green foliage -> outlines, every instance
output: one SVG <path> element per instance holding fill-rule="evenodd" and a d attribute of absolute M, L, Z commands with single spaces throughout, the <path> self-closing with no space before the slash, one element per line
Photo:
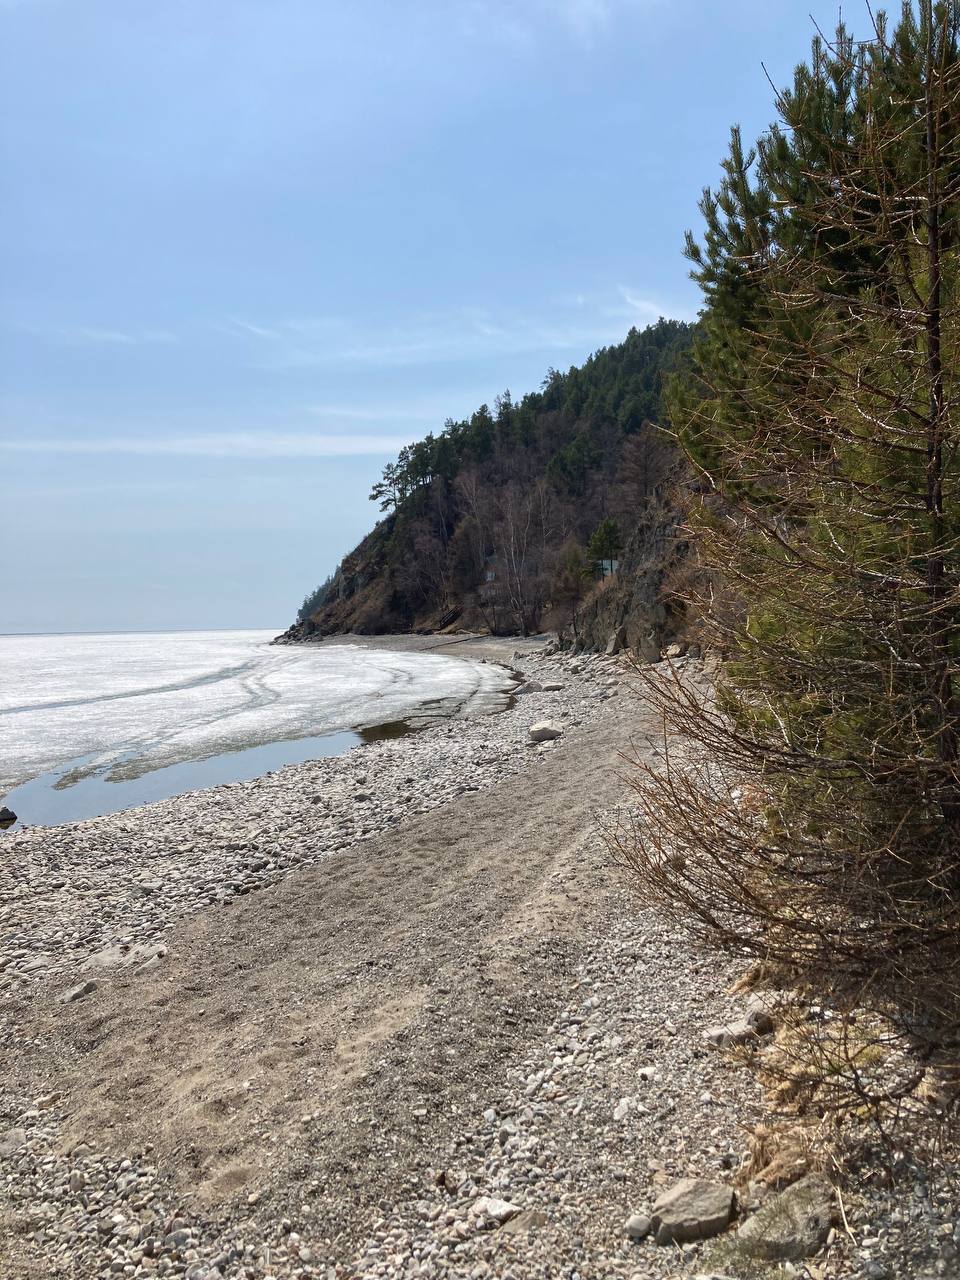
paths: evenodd
<path fill-rule="evenodd" d="M 451 486 L 462 471 L 479 466 L 497 475 L 499 483 L 516 476 L 518 460 L 527 455 L 527 470 L 546 474 L 555 487 L 570 495 L 583 496 L 599 469 L 615 463 L 622 438 L 662 420 L 662 375 L 681 366 L 692 341 L 693 327 L 676 321 L 662 320 L 643 331 L 632 329 L 623 344 L 604 348 L 564 374 L 551 368 L 538 391 L 515 403 L 508 391 L 497 399 L 493 412 L 484 404 L 466 421 L 447 420 L 439 435 L 430 434 L 403 449 L 396 462 L 388 464 L 370 496 L 386 513 L 416 502 L 416 494 L 432 484 Z"/>
<path fill-rule="evenodd" d="M 302 622 L 307 619 L 325 604 L 329 600 L 334 582 L 334 575 L 330 575 L 324 582 L 306 595 L 297 613 L 297 621 Z"/>
<path fill-rule="evenodd" d="M 664 319 L 644 330 L 632 329 L 622 343 L 601 349 L 568 371 L 549 370 L 539 390 L 515 401 L 508 390 L 461 421 L 447 420 L 440 430 L 406 446 L 384 469 L 370 496 L 385 517 L 340 567 L 335 598 L 323 594 L 310 602 L 321 629 L 361 626 L 367 629 L 403 629 L 418 619 L 437 624 L 466 607 L 494 631 L 535 629 L 550 603 L 566 608 L 576 576 L 561 566 L 565 543 L 583 544 L 605 516 L 620 520 L 623 527 L 651 517 L 651 497 L 671 470 L 677 454 L 664 431 L 663 377 L 686 367 L 695 327 Z"/>
<path fill-rule="evenodd" d="M 606 517 L 600 523 L 591 536 L 587 546 L 587 554 L 594 561 L 610 561 L 616 558 L 622 548 L 623 540 L 619 525 L 612 517 Z"/>
<path fill-rule="evenodd" d="M 842 28 L 829 46 L 820 40 L 778 100 L 779 122 L 749 151 L 735 130 L 718 189 L 704 193 L 704 239 L 686 245 L 708 304 L 688 377 L 673 377 L 668 397 L 672 421 L 700 481 L 688 520 L 713 588 L 700 596 L 708 638 L 729 658 L 718 689 L 719 712 L 672 705 L 673 725 L 700 743 L 716 774 L 705 782 L 651 781 L 659 841 L 687 846 L 690 870 L 663 891 L 729 946 L 747 947 L 843 998 L 876 999 L 911 1032 L 960 1022 L 960 991 L 937 983 L 940 967 L 960 968 L 960 716 L 960 341 L 960 0 L 905 6 L 895 32 L 857 43 Z M 748 783 L 753 804 L 718 792 L 718 775 Z"/>

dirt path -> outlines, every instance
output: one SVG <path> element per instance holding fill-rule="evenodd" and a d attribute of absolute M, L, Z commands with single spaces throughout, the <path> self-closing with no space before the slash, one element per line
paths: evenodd
<path fill-rule="evenodd" d="M 172 1179 L 171 1196 L 211 1226 L 253 1217 L 300 1217 L 303 1200 L 310 1199 L 311 1234 L 329 1242 L 332 1257 L 341 1257 L 367 1234 L 380 1202 L 397 1199 L 446 1142 L 467 1109 L 540 1039 L 562 996 L 565 977 L 617 885 L 587 848 L 594 834 L 596 809 L 615 803 L 621 792 L 619 751 L 637 725 L 612 716 L 605 724 L 569 734 L 561 749 L 534 759 L 522 775 L 403 825 L 390 835 L 330 856 L 320 867 L 180 924 L 169 936 L 169 954 L 152 973 L 105 982 L 94 997 L 63 1007 L 49 993 L 24 1019 L 23 1036 L 37 1051 L 3 1049 L 0 1068 L 25 1096 L 59 1093 L 67 1148 L 80 1141 L 116 1154 L 143 1153 Z"/>

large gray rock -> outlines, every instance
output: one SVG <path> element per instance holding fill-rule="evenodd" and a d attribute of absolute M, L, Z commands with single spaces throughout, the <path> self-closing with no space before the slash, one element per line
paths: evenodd
<path fill-rule="evenodd" d="M 726 1229 L 732 1218 L 735 1206 L 734 1192 L 729 1186 L 700 1179 L 688 1178 L 680 1181 L 658 1198 L 653 1208 L 651 1226 L 659 1245 L 693 1242 L 715 1236 Z"/>
<path fill-rule="evenodd" d="M 69 989 L 59 997 L 60 1003 L 65 1004 L 73 1003 L 91 994 L 97 990 L 97 984 L 93 979 L 89 979 Z"/>
<path fill-rule="evenodd" d="M 476 1215 L 480 1215 L 500 1225 L 504 1224 L 521 1213 L 521 1207 L 510 1202 L 494 1197 L 484 1197 L 477 1200 L 473 1206 L 473 1211 Z"/>
<path fill-rule="evenodd" d="M 710 1027 L 702 1033 L 702 1038 L 709 1044 L 714 1047 L 723 1049 L 750 1042 L 758 1039 L 758 1033 L 745 1018 L 726 1024 Z"/>
<path fill-rule="evenodd" d="M 761 997 L 752 997 L 748 1004 L 746 1014 L 743 1018 L 709 1028 L 703 1032 L 703 1039 L 713 1046 L 722 1049 L 748 1043 L 773 1032 L 776 1024 L 772 1009 L 772 1005 Z"/>
<path fill-rule="evenodd" d="M 731 1245 L 740 1255 L 750 1259 L 775 1262 L 800 1260 L 816 1255 L 826 1242 L 831 1228 L 834 1209 L 834 1191 L 829 1182 L 817 1175 L 809 1175 L 767 1201 L 739 1230 Z"/>
<path fill-rule="evenodd" d="M 526 1210 L 510 1218 L 501 1225 L 501 1232 L 510 1235 L 518 1235 L 535 1231 L 549 1224 L 549 1217 L 547 1213 L 541 1210 Z"/>
<path fill-rule="evenodd" d="M 559 738 L 563 732 L 563 727 L 555 722 L 545 721 L 537 723 L 530 727 L 528 732 L 531 741 L 536 743 L 548 741 Z"/>

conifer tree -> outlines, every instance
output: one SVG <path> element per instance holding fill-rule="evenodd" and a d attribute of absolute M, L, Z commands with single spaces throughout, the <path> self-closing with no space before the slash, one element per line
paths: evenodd
<path fill-rule="evenodd" d="M 735 132 L 719 192 L 705 194 L 706 235 L 688 248 L 709 306 L 693 379 L 673 388 L 671 416 L 697 477 L 688 520 L 705 570 L 697 599 L 707 638 L 726 658 L 714 703 L 706 704 L 675 679 L 653 682 L 671 726 L 696 745 L 686 766 L 644 770 L 636 783 L 645 819 L 619 839 L 624 853 L 662 903 L 722 945 L 763 958 L 842 1010 L 871 1008 L 930 1054 L 952 1042 L 960 1026 L 960 701 L 960 518 L 957 511 L 960 429 L 960 67 L 957 38 L 960 3 L 922 1 L 917 12 L 907 4 L 892 35 L 881 18 L 871 39 L 858 45 L 842 29 L 830 46 L 821 41 L 777 102 L 780 123 L 749 153 Z"/>

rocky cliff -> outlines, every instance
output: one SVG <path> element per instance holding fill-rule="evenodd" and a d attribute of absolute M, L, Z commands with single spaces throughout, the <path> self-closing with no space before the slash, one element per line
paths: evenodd
<path fill-rule="evenodd" d="M 348 632 L 377 633 L 466 629 L 508 634 L 554 629 L 589 647 L 606 648 L 612 635 L 631 647 L 650 648 L 667 640 L 675 624 L 661 587 L 683 545 L 676 539 L 676 517 L 667 497 L 679 463 L 664 429 L 663 378 L 684 368 L 693 332 L 690 326 L 662 320 L 644 331 L 632 330 L 623 343 L 599 351 L 564 374 L 550 369 L 541 389 L 515 403 L 508 391 L 463 422 L 448 421 L 439 435 L 430 434 L 402 451 L 372 491 L 384 516 L 323 585 L 306 599 L 297 622 L 282 638 L 295 641 Z M 617 572 L 604 580 L 600 566 L 614 562 Z"/>

